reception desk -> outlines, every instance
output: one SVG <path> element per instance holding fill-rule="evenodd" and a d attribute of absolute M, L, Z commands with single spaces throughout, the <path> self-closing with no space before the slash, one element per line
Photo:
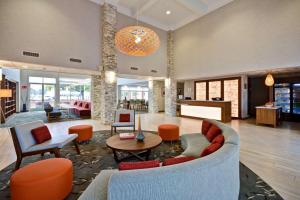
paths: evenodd
<path fill-rule="evenodd" d="M 231 121 L 231 102 L 229 101 L 206 101 L 186 100 L 181 100 L 178 102 L 180 106 L 180 116 L 184 117 L 199 118 L 201 119 L 206 118 L 218 120 L 226 123 Z"/>

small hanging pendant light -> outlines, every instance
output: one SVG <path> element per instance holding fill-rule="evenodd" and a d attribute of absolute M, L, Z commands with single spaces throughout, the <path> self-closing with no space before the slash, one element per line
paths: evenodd
<path fill-rule="evenodd" d="M 274 79 L 271 73 L 269 73 L 266 77 L 265 81 L 265 85 L 270 87 L 274 85 Z"/>

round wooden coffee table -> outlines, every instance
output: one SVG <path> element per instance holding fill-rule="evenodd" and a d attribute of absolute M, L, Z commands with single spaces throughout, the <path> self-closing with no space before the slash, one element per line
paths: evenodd
<path fill-rule="evenodd" d="M 162 140 L 160 136 L 147 132 L 143 132 L 145 136 L 144 142 L 137 142 L 135 139 L 121 140 L 118 134 L 111 137 L 106 140 L 106 145 L 110 148 L 112 149 L 114 155 L 115 161 L 119 162 L 130 157 L 135 157 L 139 159 L 140 160 L 148 160 L 151 153 L 151 149 L 152 149 L 158 146 L 162 143 Z M 131 155 L 129 157 L 119 158 L 116 151 L 125 152 Z M 145 159 L 143 158 L 142 157 L 143 153 L 145 155 Z"/>

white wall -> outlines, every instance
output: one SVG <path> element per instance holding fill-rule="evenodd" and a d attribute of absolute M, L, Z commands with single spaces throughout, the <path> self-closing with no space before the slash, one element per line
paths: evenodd
<path fill-rule="evenodd" d="M 101 65 L 101 39 L 102 35 L 101 30 L 102 26 L 101 22 L 102 10 L 99 4 L 96 4 L 87 0 L 0 0 L 0 60 L 8 60 L 21 62 L 81 69 L 98 70 Z M 154 29 L 161 39 L 161 45 L 157 52 L 152 55 L 145 57 L 137 57 L 129 56 L 118 53 L 118 68 L 120 74 L 133 74 L 149 76 L 165 76 L 167 60 L 166 57 L 166 32 L 148 25 L 146 26 Z M 136 23 L 134 19 L 118 13 L 117 26 L 118 29 L 128 25 L 133 25 Z M 22 55 L 23 50 L 40 53 L 40 58 L 27 57 Z M 78 58 L 83 60 L 81 64 L 69 62 L 69 58 Z M 139 67 L 138 71 L 131 71 L 129 67 Z M 159 73 L 150 73 L 151 69 L 155 69 Z"/>
<path fill-rule="evenodd" d="M 220 76 L 250 71 L 273 69 L 279 67 L 300 66 L 300 0 L 236 0 L 231 3 L 175 31 L 175 59 L 176 77 L 180 79 L 188 79 Z"/>
<path fill-rule="evenodd" d="M 167 32 L 163 30 L 154 27 L 150 25 L 139 22 L 139 25 L 145 26 L 155 31 L 158 35 L 160 39 L 160 46 L 158 50 L 154 53 L 148 56 L 139 57 L 135 56 L 129 56 L 122 53 L 118 51 L 117 58 L 118 68 L 118 72 L 122 74 L 132 74 L 136 75 L 155 76 L 159 77 L 166 76 L 167 60 Z M 117 27 L 117 31 L 129 25 L 135 25 L 137 20 L 118 13 Z M 136 67 L 139 69 L 136 71 L 130 70 L 130 67 Z M 157 73 L 149 72 L 156 69 Z"/>
<path fill-rule="evenodd" d="M 84 0 L 49 0 L 45 1 L 35 0 L 0 0 L 0 7 L 0 59 L 17 61 L 40 64 L 68 67 L 77 68 L 84 68 L 94 70 L 98 69 L 100 61 L 100 39 L 99 35 L 100 25 L 100 7 L 90 1 Z M 26 57 L 22 55 L 23 50 L 40 53 L 40 58 Z M 68 62 L 70 58 L 78 58 L 83 60 L 81 64 Z"/>

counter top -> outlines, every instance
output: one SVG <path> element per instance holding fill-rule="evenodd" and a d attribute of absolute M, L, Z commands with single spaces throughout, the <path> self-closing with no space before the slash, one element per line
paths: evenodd
<path fill-rule="evenodd" d="M 178 100 L 179 104 L 181 102 L 232 102 L 230 101 L 223 101 L 209 100 Z"/>
<path fill-rule="evenodd" d="M 258 106 L 255 108 L 264 109 L 279 109 L 282 107 L 278 106 L 274 106 L 270 107 L 264 106 Z"/>
<path fill-rule="evenodd" d="M 231 101 L 215 101 L 209 100 L 205 101 L 191 100 L 182 100 L 177 103 L 180 105 L 180 116 L 186 117 L 201 118 L 199 119 L 207 118 L 219 120 L 226 123 L 231 121 Z"/>

